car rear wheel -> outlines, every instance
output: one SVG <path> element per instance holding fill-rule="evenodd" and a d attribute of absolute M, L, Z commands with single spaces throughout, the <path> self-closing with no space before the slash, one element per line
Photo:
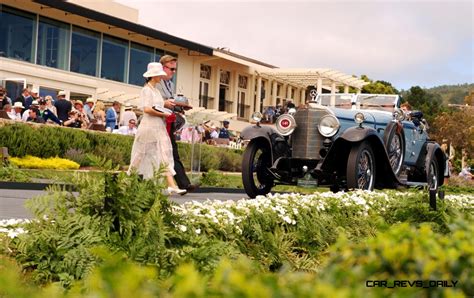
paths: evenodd
<path fill-rule="evenodd" d="M 389 160 L 393 172 L 397 177 L 400 173 L 401 169 L 404 158 L 404 139 L 400 129 L 399 130 L 399 125 L 395 124 L 386 128 L 390 129 L 385 136 L 384 139 L 385 146 Z"/>
<path fill-rule="evenodd" d="M 428 188 L 431 190 L 435 190 L 437 191 L 439 184 L 439 180 L 438 182 L 439 176 L 439 168 L 437 160 L 434 156 L 430 159 L 429 167 L 427 170 L 427 180 Z"/>
<path fill-rule="evenodd" d="M 347 189 L 355 189 L 372 190 L 374 189 L 376 173 L 375 159 L 373 151 L 370 145 L 367 141 L 366 141 L 353 145 L 349 154 L 346 173 L 347 183 Z"/>
<path fill-rule="evenodd" d="M 268 169 L 272 166 L 271 161 L 271 157 L 269 145 L 259 141 L 251 141 L 248 145 L 244 153 L 242 161 L 242 178 L 245 191 L 250 198 L 254 198 L 259 195 L 264 195 L 268 194 L 273 186 L 273 178 Z"/>

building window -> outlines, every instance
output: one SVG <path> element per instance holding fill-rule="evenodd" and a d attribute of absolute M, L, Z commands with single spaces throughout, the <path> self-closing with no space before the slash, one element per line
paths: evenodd
<path fill-rule="evenodd" d="M 36 16 L 28 13 L 19 11 L 0 4 L 0 56 L 26 61 L 34 63 L 34 42 L 36 39 Z"/>
<path fill-rule="evenodd" d="M 102 54 L 101 73 L 100 77 L 106 79 L 122 82 L 126 82 L 126 76 L 128 69 L 128 41 L 105 35 L 104 35 L 102 43 Z"/>
<path fill-rule="evenodd" d="M 228 71 L 221 71 L 220 74 L 220 83 L 224 85 L 229 86 L 230 82 L 230 72 Z"/>
<path fill-rule="evenodd" d="M 158 61 L 162 58 L 161 57 L 165 55 L 165 54 L 164 50 L 159 49 L 155 49 L 155 60 L 153 61 L 158 62 L 160 62 Z"/>
<path fill-rule="evenodd" d="M 245 118 L 247 118 L 250 109 L 250 105 L 246 105 L 247 90 L 247 87 L 248 77 L 246 76 L 239 75 L 238 78 L 238 88 L 237 111 L 238 117 Z"/>
<path fill-rule="evenodd" d="M 200 81 L 199 92 L 199 106 L 201 107 L 208 108 L 210 98 L 211 99 L 213 99 L 209 97 L 209 82 L 204 81 Z"/>
<path fill-rule="evenodd" d="M 245 76 L 239 75 L 239 79 L 238 86 L 240 89 L 247 89 L 247 84 L 248 80 L 247 76 Z"/>
<path fill-rule="evenodd" d="M 56 21 L 46 18 L 40 16 L 38 35 L 37 60 L 37 64 L 67 70 L 68 66 L 70 32 L 68 24 Z"/>
<path fill-rule="evenodd" d="M 74 72 L 80 73 L 93 76 L 96 76 L 98 72 L 98 68 L 100 39 L 100 34 L 95 32 L 80 28 L 74 27 L 72 32 L 71 55 L 70 70 Z"/>
<path fill-rule="evenodd" d="M 200 78 L 210 80 L 211 78 L 211 66 L 207 65 L 201 64 Z"/>
<path fill-rule="evenodd" d="M 142 86 L 144 83 L 143 73 L 146 72 L 148 63 L 154 61 L 154 48 L 148 47 L 134 43 L 132 42 L 130 52 L 129 80 L 129 84 L 132 84 Z"/>

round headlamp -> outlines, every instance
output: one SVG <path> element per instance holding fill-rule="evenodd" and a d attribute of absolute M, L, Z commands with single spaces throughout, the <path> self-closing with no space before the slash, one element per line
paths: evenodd
<path fill-rule="evenodd" d="M 284 114 L 277 118 L 276 123 L 276 128 L 279 133 L 284 136 L 288 136 L 289 135 L 293 132 L 296 127 L 296 122 L 293 116 L 292 116 L 288 114 Z"/>
<path fill-rule="evenodd" d="M 255 112 L 251 115 L 251 119 L 258 123 L 259 122 L 261 121 L 263 117 L 262 113 L 261 113 L 257 111 Z"/>
<path fill-rule="evenodd" d="M 354 121 L 358 124 L 360 125 L 361 124 L 365 121 L 365 117 L 363 113 L 362 113 L 359 112 L 354 115 Z"/>
<path fill-rule="evenodd" d="M 321 135 L 325 137 L 331 137 L 335 135 L 339 129 L 340 125 L 339 121 L 335 116 L 331 115 L 326 115 L 321 118 L 321 119 L 318 125 L 318 129 Z"/>
<path fill-rule="evenodd" d="M 405 120 L 405 115 L 403 111 L 404 110 L 398 109 L 396 109 L 393 113 L 393 118 L 396 120 L 401 121 Z"/>

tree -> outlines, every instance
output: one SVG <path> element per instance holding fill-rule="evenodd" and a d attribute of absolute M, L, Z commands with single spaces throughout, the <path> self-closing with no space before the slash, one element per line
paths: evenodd
<path fill-rule="evenodd" d="M 466 108 L 457 109 L 441 113 L 435 117 L 430 134 L 430 136 L 435 138 L 440 143 L 444 138 L 457 149 L 465 149 L 468 153 L 468 158 L 473 159 L 474 157 L 474 108 L 470 107 L 464 107 Z"/>
<path fill-rule="evenodd" d="M 360 78 L 361 80 L 370 83 L 362 87 L 361 92 L 361 93 L 380 94 L 399 94 L 399 92 L 396 88 L 392 86 L 392 84 L 386 81 L 381 80 L 373 81 L 365 75 L 361 75 Z M 350 86 L 349 91 L 351 93 L 356 93 L 356 89 Z M 343 87 L 341 87 L 339 91 L 339 92 L 343 92 Z"/>
<path fill-rule="evenodd" d="M 403 99 L 408 102 L 412 106 L 414 110 L 418 110 L 423 112 L 424 118 L 429 122 L 427 123 L 432 123 L 437 115 L 445 110 L 442 105 L 442 100 L 440 94 L 432 94 L 427 92 L 419 86 L 412 86 Z"/>

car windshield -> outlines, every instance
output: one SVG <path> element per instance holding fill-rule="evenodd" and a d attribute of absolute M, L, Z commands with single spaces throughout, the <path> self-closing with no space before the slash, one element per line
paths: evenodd
<path fill-rule="evenodd" d="M 316 101 L 320 104 L 324 106 L 329 106 L 342 108 L 351 109 L 353 96 L 352 94 L 321 94 L 317 97 Z"/>
<path fill-rule="evenodd" d="M 363 94 L 359 94 L 356 99 L 357 105 L 360 109 L 373 109 L 387 111 L 394 111 L 396 105 L 397 99 L 397 95 L 383 95 Z"/>

